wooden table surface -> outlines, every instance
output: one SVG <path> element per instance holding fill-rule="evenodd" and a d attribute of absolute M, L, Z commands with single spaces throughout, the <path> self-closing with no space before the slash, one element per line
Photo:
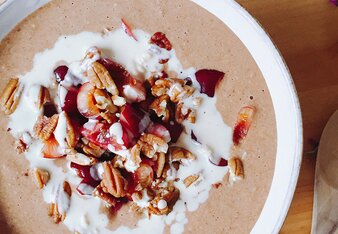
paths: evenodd
<path fill-rule="evenodd" d="M 323 129 L 329 118 L 338 107 L 338 8 L 326 0 L 238 0 L 238 2 L 250 12 L 262 25 L 270 35 L 282 54 L 290 70 L 294 80 L 300 101 L 302 111 L 304 130 L 304 152 L 310 151 L 319 140 Z M 314 155 L 304 153 L 300 176 L 297 187 L 290 210 L 280 233 L 310 233 L 311 226 L 313 199 L 314 172 L 316 159 Z"/>

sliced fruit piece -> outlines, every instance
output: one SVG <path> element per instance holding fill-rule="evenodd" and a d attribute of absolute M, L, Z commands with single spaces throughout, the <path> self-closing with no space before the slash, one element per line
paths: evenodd
<path fill-rule="evenodd" d="M 201 88 L 200 92 L 203 93 L 207 94 L 209 97 L 213 97 L 214 96 L 216 87 L 219 81 L 221 81 L 224 77 L 225 74 L 222 72 L 216 70 L 206 69 L 201 69 L 195 73 L 196 79 L 199 83 L 201 87 Z"/>
<path fill-rule="evenodd" d="M 171 142 L 174 143 L 178 140 L 183 130 L 183 126 L 175 121 L 170 121 L 168 122 L 161 122 L 162 125 L 169 131 L 171 139 Z"/>
<path fill-rule="evenodd" d="M 227 160 L 223 158 L 219 158 L 221 159 L 217 162 L 213 161 L 215 160 L 211 158 L 209 158 L 209 162 L 216 166 L 224 167 L 228 165 L 228 160 Z"/>
<path fill-rule="evenodd" d="M 171 140 L 170 133 L 167 128 L 166 128 L 162 125 L 158 123 L 151 123 L 146 130 L 147 133 L 153 134 L 163 139 L 168 143 Z"/>
<path fill-rule="evenodd" d="M 57 82 L 59 83 L 64 80 L 65 77 L 67 73 L 69 68 L 67 66 L 63 65 L 58 67 L 54 70 L 55 77 Z"/>
<path fill-rule="evenodd" d="M 121 113 L 120 120 L 120 122 L 124 129 L 128 130 L 132 136 L 132 138 L 139 138 L 140 136 L 148 126 L 150 123 L 150 119 L 144 112 L 130 104 L 126 104 Z"/>
<path fill-rule="evenodd" d="M 145 100 L 146 98 L 146 90 L 142 82 L 136 79 L 121 65 L 107 58 L 97 61 L 100 63 L 105 66 L 105 67 L 109 72 L 115 83 L 120 93 L 124 97 L 125 97 L 128 102 L 140 102 Z"/>
<path fill-rule="evenodd" d="M 233 130 L 233 142 L 235 145 L 239 145 L 243 139 L 245 139 L 248 133 L 250 127 L 256 110 L 255 111 L 255 107 L 251 106 L 246 106 L 242 108 L 241 109 L 238 116 L 236 124 Z"/>
<path fill-rule="evenodd" d="M 127 35 L 131 37 L 136 41 L 138 41 L 136 37 L 132 31 L 132 29 L 128 23 L 122 18 L 121 17 L 122 27 L 123 29 Z"/>
<path fill-rule="evenodd" d="M 91 172 L 91 170 L 92 166 L 84 166 L 77 164 L 73 162 L 71 162 L 70 167 L 75 170 L 76 174 L 81 178 L 83 179 L 82 182 L 84 182 L 94 187 L 96 187 L 100 182 L 99 180 L 95 180 L 92 175 Z"/>
<path fill-rule="evenodd" d="M 87 82 L 82 85 L 79 90 L 77 97 L 77 106 L 79 111 L 84 117 L 89 118 L 95 118 L 99 116 L 100 112 L 99 108 L 96 105 L 94 95 L 95 88 L 91 83 Z"/>
<path fill-rule="evenodd" d="M 63 111 L 67 112 L 67 114 L 71 115 L 79 113 L 77 106 L 77 97 L 79 92 L 79 88 L 73 86 L 69 88 L 68 88 L 67 92 L 65 96 L 64 102 L 62 108 Z"/>
<path fill-rule="evenodd" d="M 49 140 L 45 141 L 42 149 L 43 157 L 46 158 L 54 159 L 55 158 L 60 158 L 65 156 L 62 149 L 56 139 L 52 136 Z"/>

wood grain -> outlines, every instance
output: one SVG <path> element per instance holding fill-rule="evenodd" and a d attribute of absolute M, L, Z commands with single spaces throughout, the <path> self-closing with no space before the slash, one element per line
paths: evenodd
<path fill-rule="evenodd" d="M 293 77 L 299 97 L 303 116 L 304 134 L 304 152 L 310 151 L 319 140 L 323 129 L 330 116 L 338 109 L 338 8 L 326 0 L 305 0 L 301 1 L 287 0 L 238 0 L 238 2 L 250 12 L 262 25 L 270 35 L 284 57 Z M 315 156 L 304 153 L 300 176 L 297 187 L 290 210 L 280 233 L 310 233 L 312 213 Z"/>

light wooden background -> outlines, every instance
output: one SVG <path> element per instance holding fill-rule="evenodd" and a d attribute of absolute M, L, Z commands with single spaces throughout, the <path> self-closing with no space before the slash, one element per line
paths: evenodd
<path fill-rule="evenodd" d="M 321 132 L 330 116 L 338 107 L 338 8 L 333 5 L 326 0 L 238 0 L 238 2 L 250 12 L 262 25 L 270 35 L 285 59 L 293 77 L 298 93 L 302 110 L 304 129 L 304 152 L 310 151 L 313 147 L 314 143 L 320 139 Z M 310 233 L 311 225 L 313 198 L 313 188 L 315 161 L 315 157 L 304 153 L 301 171 L 295 195 L 289 212 L 282 229 L 280 233 L 290 233 L 294 234 L 303 233 Z"/>

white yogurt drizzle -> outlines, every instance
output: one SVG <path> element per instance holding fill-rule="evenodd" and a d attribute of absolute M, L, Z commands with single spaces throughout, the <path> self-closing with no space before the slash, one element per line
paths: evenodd
<path fill-rule="evenodd" d="M 231 128 L 224 123 L 220 114 L 216 108 L 216 97 L 211 98 L 196 91 L 192 96 L 184 101 L 184 106 L 196 109 L 196 124 L 184 123 L 186 132 L 182 134 L 176 144 L 185 148 L 192 152 L 196 157 L 196 161 L 185 161 L 178 171 L 172 169 L 169 173 L 169 178 L 182 178 L 174 184 L 180 189 L 180 198 L 175 205 L 172 212 L 166 216 L 153 216 L 139 220 L 136 229 L 123 226 L 114 231 L 105 228 L 109 221 L 106 214 L 100 212 L 101 200 L 95 197 L 81 196 L 73 190 L 64 224 L 72 231 L 84 233 L 163 233 L 166 225 L 171 225 L 170 230 L 172 234 L 184 233 L 184 225 L 188 223 L 186 212 L 196 211 L 200 205 L 206 201 L 213 184 L 221 182 L 227 171 L 228 167 L 217 167 L 210 163 L 208 158 L 216 155 L 225 158 L 229 157 L 231 142 Z M 14 137 L 18 137 L 29 134 L 33 135 L 33 127 L 40 113 L 36 104 L 39 85 L 57 90 L 57 85 L 54 78 L 53 71 L 60 61 L 69 67 L 69 71 L 66 77 L 66 82 L 70 82 L 73 75 L 80 78 L 75 81 L 83 84 L 87 79 L 83 76 L 83 72 L 90 64 L 80 62 L 87 49 L 94 46 L 102 48 L 105 56 L 112 58 L 121 64 L 134 76 L 139 79 L 149 78 L 152 74 L 162 72 L 163 66 L 157 62 L 161 59 L 170 59 L 168 63 L 168 70 L 176 72 L 180 78 L 191 77 L 194 86 L 199 90 L 199 85 L 194 76 L 195 68 L 184 69 L 176 56 L 175 50 L 167 51 L 149 43 L 151 35 L 141 30 L 133 30 L 138 42 L 131 38 L 121 28 L 103 35 L 99 33 L 83 32 L 76 35 L 66 36 L 61 36 L 53 47 L 35 55 L 34 62 L 32 70 L 20 77 L 20 81 L 24 86 L 23 96 L 15 112 L 10 116 L 9 127 Z M 53 201 L 56 189 L 66 180 L 73 185 L 78 185 L 81 181 L 69 167 L 65 170 L 55 165 L 53 160 L 43 158 L 41 153 L 42 143 L 35 140 L 30 146 L 26 156 L 32 168 L 36 167 L 48 170 L 51 175 L 51 179 L 43 190 L 44 200 L 49 203 Z M 55 133 L 56 138 L 61 145 L 65 144 L 66 125 L 61 113 L 59 123 Z M 199 180 L 186 189 L 183 183 L 183 179 L 193 174 L 200 174 Z M 121 140 L 120 124 L 115 124 L 110 130 Z M 65 90 L 61 90 L 60 97 L 56 97 L 59 105 L 63 105 Z M 190 133 L 192 129 L 202 145 L 191 139 Z M 162 200 L 158 205 L 163 208 L 167 205 Z M 135 171 L 135 165 L 130 165 L 128 170 Z M 149 201 L 141 200 L 142 206 L 146 206 Z M 128 153 L 124 152 L 127 159 L 129 157 Z"/>

